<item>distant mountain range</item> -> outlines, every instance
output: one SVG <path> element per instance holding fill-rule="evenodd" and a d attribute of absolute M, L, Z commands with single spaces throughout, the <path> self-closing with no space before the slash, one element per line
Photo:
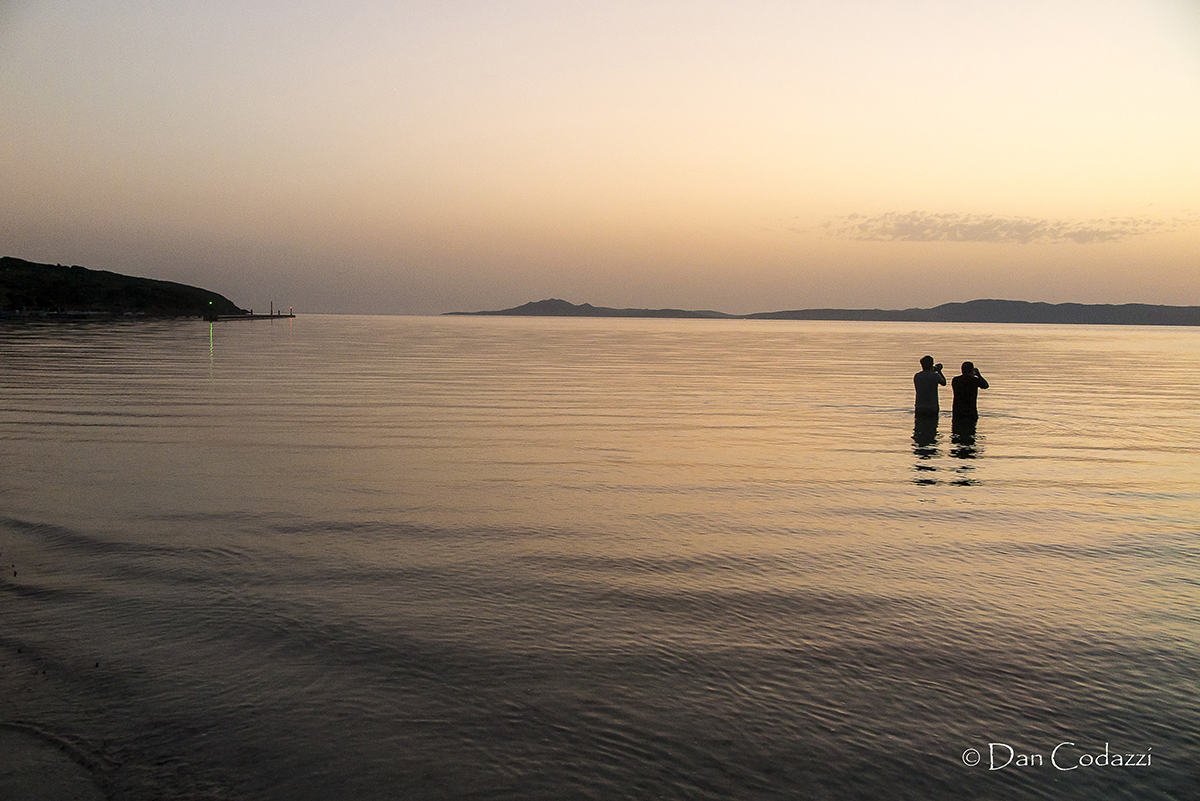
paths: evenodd
<path fill-rule="evenodd" d="M 248 313 L 220 294 L 196 287 L 173 282 L 128 276 L 102 270 L 92 270 L 77 266 L 41 264 L 3 256 L 0 260 L 0 315 L 36 316 L 137 315 L 161 317 L 229 315 L 244 315 Z"/>
<path fill-rule="evenodd" d="M 755 319 L 997 323 L 1200 326 L 1200 306 L 1173 306 L 1138 304 L 1101 304 L 1095 305 L 1071 303 L 1055 304 L 1019 301 L 981 299 L 962 303 L 949 303 L 930 308 L 913 308 L 901 310 L 867 309 L 810 309 L 734 315 L 710 310 L 652 309 L 621 309 L 593 306 L 587 303 L 578 305 L 559 299 L 547 299 L 500 311 L 450 312 L 460 315 L 551 316 L 657 318 Z"/>

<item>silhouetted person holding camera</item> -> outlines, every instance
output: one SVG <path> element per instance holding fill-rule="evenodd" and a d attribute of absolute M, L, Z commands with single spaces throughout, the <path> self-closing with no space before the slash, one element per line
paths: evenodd
<path fill-rule="evenodd" d="M 962 373 L 951 380 L 953 395 L 952 415 L 957 420 L 974 420 L 978 418 L 977 399 L 979 389 L 987 389 L 989 385 L 972 362 L 968 361 L 962 364 Z"/>
<path fill-rule="evenodd" d="M 931 416 L 936 418 L 940 410 L 938 396 L 938 386 L 946 386 L 946 380 L 942 372 L 942 363 L 935 364 L 932 356 L 926 355 L 920 361 L 922 370 L 914 375 L 915 397 L 915 411 L 917 416 Z"/>

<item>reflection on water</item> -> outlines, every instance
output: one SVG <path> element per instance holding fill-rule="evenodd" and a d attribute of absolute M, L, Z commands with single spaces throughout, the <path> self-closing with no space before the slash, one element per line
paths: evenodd
<path fill-rule="evenodd" d="M 941 470 L 952 472 L 953 476 L 947 479 L 949 484 L 956 486 L 975 486 L 980 483 L 974 475 L 976 468 L 974 461 L 983 456 L 982 437 L 977 434 L 978 420 L 973 417 L 956 417 L 952 419 L 950 445 L 948 456 L 960 461 L 949 467 L 940 468 L 937 461 L 942 455 L 939 447 L 941 442 L 938 430 L 939 417 L 932 415 L 915 415 L 912 439 L 912 451 L 917 460 L 914 467 L 917 473 L 912 482 L 918 485 L 935 485 L 941 482 L 937 474 Z"/>
<path fill-rule="evenodd" d="M 950 483 L 961 486 L 970 486 L 977 485 L 978 481 L 972 477 L 975 466 L 972 462 L 982 456 L 982 438 L 977 436 L 977 418 L 971 416 L 953 417 L 952 427 L 950 457 L 964 461 L 953 469 L 960 475 Z"/>
<path fill-rule="evenodd" d="M 933 461 L 939 457 L 938 446 L 938 416 L 930 414 L 915 414 L 914 418 L 913 443 L 913 452 L 917 459 L 915 466 L 917 474 L 913 482 L 919 485 L 932 485 L 938 483 L 938 479 L 930 473 L 937 473 L 938 468 Z"/>

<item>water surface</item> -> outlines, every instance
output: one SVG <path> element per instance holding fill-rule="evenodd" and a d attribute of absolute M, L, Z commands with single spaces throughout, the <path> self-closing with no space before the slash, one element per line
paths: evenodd
<path fill-rule="evenodd" d="M 1188 798 L 1198 783 L 1200 432 L 1200 331 L 1166 328 L 752 321 L 306 316 L 285 322 L 8 325 L 0 329 L 0 656 L 4 679 L 0 720 L 35 726 L 89 753 L 97 777 L 115 798 L 1150 798 Z M 941 418 L 934 432 L 914 432 L 911 377 L 925 352 L 950 366 L 971 358 L 990 381 L 973 431 Z M 1062 741 L 1057 763 L 1069 768 L 1097 753 L 1152 754 L 1151 765 L 1056 770 L 1049 754 Z M 989 771 L 988 743 L 1005 743 L 1031 763 Z M 963 764 L 969 748 L 981 751 L 981 765 Z"/>

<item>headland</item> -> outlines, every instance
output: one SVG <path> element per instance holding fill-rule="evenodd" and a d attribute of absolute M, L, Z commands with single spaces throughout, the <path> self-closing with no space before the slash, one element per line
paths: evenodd
<path fill-rule="evenodd" d="M 203 317 L 213 319 L 240 319 L 261 318 L 268 315 L 252 315 L 222 295 L 209 290 L 174 282 L 129 276 L 102 270 L 93 270 L 78 266 L 42 264 L 3 256 L 0 260 L 0 317 L 19 318 L 86 319 L 120 317 Z"/>

